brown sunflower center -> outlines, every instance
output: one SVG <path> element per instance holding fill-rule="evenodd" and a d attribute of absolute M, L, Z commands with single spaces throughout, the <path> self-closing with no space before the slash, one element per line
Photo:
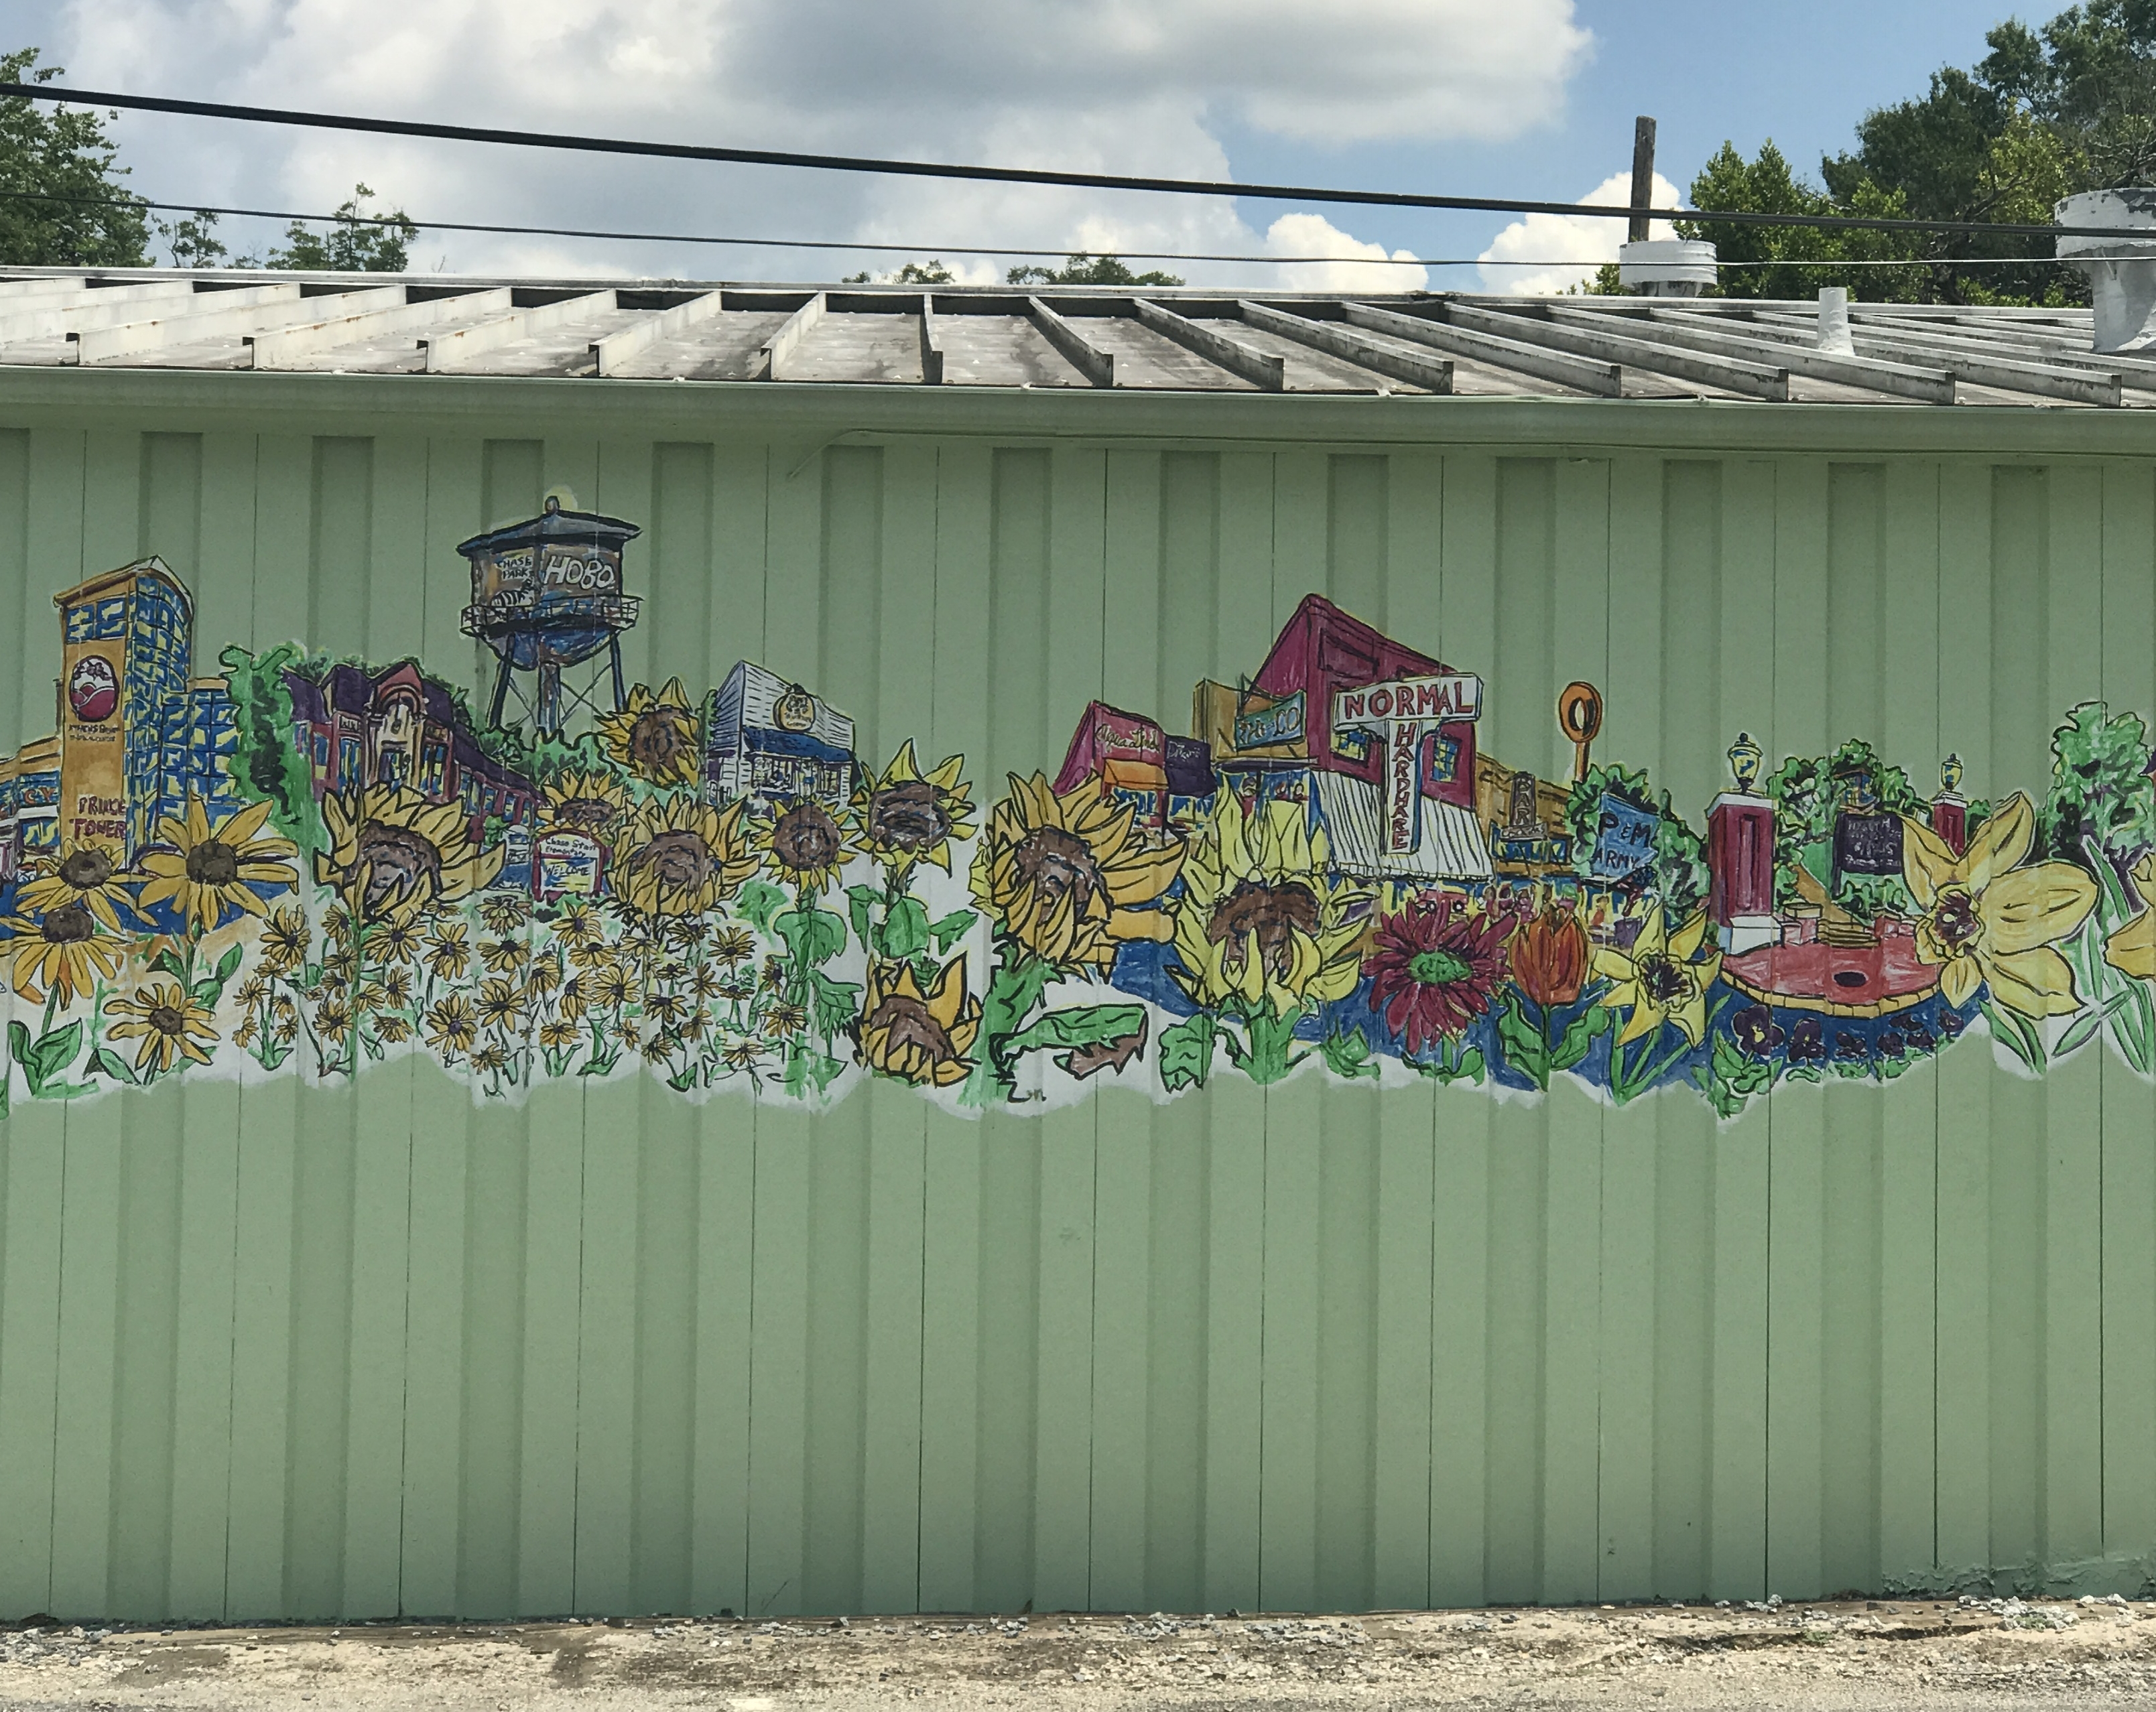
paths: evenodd
<path fill-rule="evenodd" d="M 595 833 L 605 831 L 615 818 L 613 806 L 603 799 L 588 797 L 572 797 L 555 806 L 554 817 L 557 823 L 569 828 Z"/>
<path fill-rule="evenodd" d="M 700 833 L 690 829 L 668 829 L 657 833 L 635 856 L 636 864 L 650 870 L 662 885 L 685 890 L 704 885 L 713 867 L 710 848 Z"/>
<path fill-rule="evenodd" d="M 188 880 L 198 884 L 218 887 L 234 884 L 239 879 L 239 861 L 238 852 L 229 844 L 216 839 L 208 839 L 198 844 L 186 854 L 185 869 Z"/>
<path fill-rule="evenodd" d="M 357 864 L 368 873 L 362 908 L 371 915 L 388 903 L 439 888 L 444 869 L 440 853 L 427 838 L 409 828 L 378 821 L 368 821 L 359 829 Z"/>
<path fill-rule="evenodd" d="M 783 867 L 798 872 L 817 869 L 828 865 L 838 857 L 842 842 L 840 832 L 830 813 L 820 803 L 808 802 L 797 804 L 780 816 L 773 830 L 771 845 L 773 854 Z"/>
<path fill-rule="evenodd" d="M 868 1018 L 864 1030 L 886 1029 L 892 1053 L 910 1048 L 921 1051 L 932 1063 L 947 1063 L 957 1057 L 948 1032 L 923 1002 L 904 994 L 893 994 L 882 1000 Z"/>
<path fill-rule="evenodd" d="M 1933 933 L 1950 949 L 1959 952 L 1977 936 L 1981 925 L 1974 900 L 1967 892 L 1954 890 L 1942 895 L 1932 916 Z"/>
<path fill-rule="evenodd" d="M 147 1019 L 151 1026 L 161 1034 L 169 1037 L 178 1037 L 185 1032 L 186 1017 L 179 1007 L 168 1004 L 155 1006 L 149 1012 Z"/>
<path fill-rule="evenodd" d="M 44 941 L 50 944 L 73 944 L 88 941 L 95 934 L 95 923 L 88 908 L 80 903 L 69 903 L 55 907 L 46 913 L 40 922 L 40 934 Z"/>
<path fill-rule="evenodd" d="M 1254 941 L 1262 966 L 1268 973 L 1284 979 L 1294 967 L 1294 935 L 1297 930 L 1314 937 L 1320 920 L 1317 900 L 1307 888 L 1294 882 L 1275 884 L 1245 881 L 1216 908 L 1207 929 L 1209 940 L 1228 945 L 1224 961 L 1240 963 L 1245 935 Z"/>
<path fill-rule="evenodd" d="M 1078 912 L 1083 914 L 1096 894 L 1106 891 L 1106 881 L 1096 857 L 1085 840 L 1060 828 L 1045 826 L 1034 828 L 1016 848 L 1014 859 L 1021 879 L 1034 888 L 1044 903 L 1051 908 L 1067 895 Z"/>
<path fill-rule="evenodd" d="M 688 746 L 683 710 L 662 705 L 638 715 L 629 731 L 627 746 L 631 760 L 645 771 L 663 771 L 674 768 Z"/>
<path fill-rule="evenodd" d="M 872 793 L 869 813 L 870 837 L 887 848 L 911 852 L 935 845 L 950 833 L 953 823 L 935 786 L 923 779 L 892 783 Z"/>
<path fill-rule="evenodd" d="M 70 887 L 80 890 L 93 890 L 106 884 L 112 877 L 115 869 L 110 855 L 101 848 L 90 847 L 74 850 L 64 858 L 59 867 L 59 874 Z"/>
<path fill-rule="evenodd" d="M 1650 956 L 1640 961 L 1635 966 L 1638 979 L 1644 992 L 1659 1004 L 1667 1004 L 1683 997 L 1688 990 L 1687 976 L 1674 961 L 1665 956 Z"/>

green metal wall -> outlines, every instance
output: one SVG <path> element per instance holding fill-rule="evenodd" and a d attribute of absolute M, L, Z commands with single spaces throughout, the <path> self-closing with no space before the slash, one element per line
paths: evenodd
<path fill-rule="evenodd" d="M 2156 1543 L 2156 1090 L 2099 1047 L 2029 1082 L 1964 1049 L 1884 1085 L 1778 1086 L 1732 1125 L 1682 1091 L 1609 1110 L 1567 1082 L 1544 1100 L 1225 1079 L 1162 1107 L 1115 1089 L 1046 1118 L 957 1119 L 883 1084 L 815 1118 L 733 1097 L 690 1106 L 648 1080 L 485 1107 L 418 1058 L 330 1089 L 190 1080 L 85 1104 L 18 1104 L 0 1132 L 0 1616 L 235 1617 L 1054 1608 L 1286 1609 L 1820 1593 L 1987 1580 L 2138 1592 Z M 1247 672 L 1310 590 L 1489 680 L 1485 741 L 1513 763 L 1565 776 L 1551 696 L 1572 677 L 1605 691 L 1604 747 L 1703 808 L 1740 726 L 1779 756 L 1866 736 L 1918 774 L 1957 748 L 1972 796 L 2043 788 L 2053 724 L 2084 698 L 2156 714 L 2156 476 L 2143 421 L 2119 413 L 1259 400 L 924 399 L 875 390 L 88 375 L 9 377 L 0 390 L 0 746 L 50 729 L 55 587 L 155 551 L 197 590 L 201 638 L 472 663 L 457 541 L 566 483 L 584 505 L 641 520 L 632 678 L 713 683 L 744 655 L 817 686 L 858 718 L 864 756 L 911 732 L 983 780 L 1056 764 L 1074 712 L 1093 695 L 1180 724 L 1194 680 Z"/>

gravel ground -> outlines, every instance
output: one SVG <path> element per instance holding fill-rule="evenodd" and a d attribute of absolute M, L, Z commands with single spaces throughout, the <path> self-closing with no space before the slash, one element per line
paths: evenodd
<path fill-rule="evenodd" d="M 1312 1617 L 1034 1617 L 750 1622 L 720 1619 L 152 1630 L 28 1624 L 0 1629 L 0 1708 L 451 1709 L 714 1707 L 737 1712 L 891 1707 L 1062 1709 L 1425 1707 L 1834 1709 L 1935 1707 L 2084 1709 L 2092 1702 L 2156 1707 L 2156 1602 L 1861 1601 L 1790 1607 L 1628 1607 Z"/>

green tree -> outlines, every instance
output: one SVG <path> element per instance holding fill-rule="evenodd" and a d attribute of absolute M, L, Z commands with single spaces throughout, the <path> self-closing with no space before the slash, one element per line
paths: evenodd
<path fill-rule="evenodd" d="M 2067 8 L 2037 32 L 2015 20 L 1998 26 L 1986 37 L 1990 53 L 1978 68 L 1977 76 L 2002 99 L 2023 104 L 2084 161 L 2087 188 L 2148 184 L 2156 175 L 2156 7 L 2148 0 L 2094 0 Z"/>
<path fill-rule="evenodd" d="M 408 265 L 408 246 L 418 238 L 418 228 L 400 208 L 379 215 L 367 213 L 364 206 L 375 194 L 369 187 L 359 182 L 352 196 L 338 207 L 326 231 L 318 232 L 300 222 L 291 223 L 287 232 L 289 248 L 271 250 L 266 265 L 273 269 L 346 272 L 403 272 Z"/>
<path fill-rule="evenodd" d="M 939 259 L 932 259 L 926 263 L 909 261 L 894 272 L 882 276 L 883 284 L 931 285 L 955 282 L 957 275 Z M 841 284 L 872 284 L 872 275 L 868 270 L 843 278 Z"/>
<path fill-rule="evenodd" d="M 1185 283 L 1182 278 L 1157 269 L 1135 274 L 1116 256 L 1106 254 L 1096 256 L 1082 252 L 1072 254 L 1062 269 L 1052 269 L 1037 264 L 1019 265 L 1009 269 L 1006 279 L 1009 284 L 1178 286 Z"/>
<path fill-rule="evenodd" d="M 155 229 L 166 244 L 172 266 L 183 269 L 209 269 L 227 262 L 229 254 L 226 245 L 216 235 L 218 218 L 212 210 L 198 209 L 192 217 L 175 222 L 154 221 Z M 242 259 L 239 265 L 252 265 L 251 259 Z"/>
<path fill-rule="evenodd" d="M 110 116 L 20 97 L 0 98 L 0 189 L 15 193 L 0 200 L 0 264 L 23 266 L 146 266 L 147 218 L 140 200 L 123 185 L 128 170 L 116 164 L 116 147 L 104 127 Z M 29 48 L 0 56 L 0 81 L 44 84 L 63 74 L 64 67 L 37 65 L 39 49 Z"/>

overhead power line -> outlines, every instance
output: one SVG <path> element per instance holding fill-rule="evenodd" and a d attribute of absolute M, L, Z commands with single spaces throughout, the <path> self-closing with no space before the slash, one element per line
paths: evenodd
<path fill-rule="evenodd" d="M 451 125 L 64 88 L 52 85 L 0 81 L 0 96 L 304 127 L 603 154 L 782 167 L 873 174 L 1307 202 L 1353 204 L 1505 213 L 1536 213 L 1660 221 L 1681 220 L 1770 227 L 1903 231 L 2003 236 L 2116 238 L 2116 228 L 1619 206 L 1105 174 L 739 148 Z"/>
<path fill-rule="evenodd" d="M 86 197 L 0 188 L 0 199 L 139 209 L 320 224 L 347 224 L 499 235 L 564 237 L 613 241 L 896 254 L 919 256 L 1066 257 L 1073 254 L 1066 247 L 1034 248 L 945 243 L 901 243 L 642 232 L 434 220 L 357 213 L 308 213 L 128 197 Z M 1470 266 L 1540 269 L 1594 268 L 1607 263 L 1572 257 L 1536 259 L 1361 255 L 1296 256 L 1116 250 L 1101 254 L 1125 260 L 1257 264 L 1281 266 L 1337 264 L 1435 268 Z M 1915 259 L 1808 262 L 1794 260 L 1722 261 L 1722 269 L 2005 265 L 2030 266 L 2026 258 L 1942 258 Z"/>

